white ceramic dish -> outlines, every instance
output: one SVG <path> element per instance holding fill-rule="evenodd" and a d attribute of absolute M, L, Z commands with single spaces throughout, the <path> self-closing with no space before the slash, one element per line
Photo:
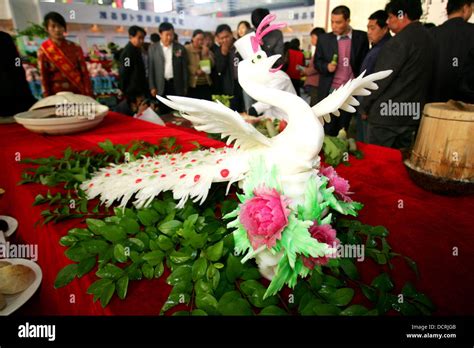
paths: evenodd
<path fill-rule="evenodd" d="M 103 119 L 109 110 L 108 107 L 99 103 L 94 99 L 88 96 L 66 92 L 60 92 L 56 94 L 42 99 L 34 104 L 28 111 L 20 113 L 14 116 L 15 121 L 31 131 L 44 134 L 57 135 L 69 134 L 84 131 L 92 128 L 98 125 Z"/>
<path fill-rule="evenodd" d="M 7 223 L 9 227 L 8 231 L 4 232 L 4 236 L 6 237 L 10 237 L 16 230 L 18 227 L 18 222 L 15 218 L 8 216 L 0 215 L 0 220 L 5 220 Z"/>
<path fill-rule="evenodd" d="M 31 106 L 30 111 L 32 110 L 39 109 L 47 107 L 53 107 L 59 104 L 65 103 L 84 104 L 82 103 L 92 104 L 96 104 L 100 105 L 96 100 L 91 97 L 70 92 L 58 92 L 58 93 L 42 99 L 37 102 Z"/>
<path fill-rule="evenodd" d="M 44 118 L 35 118 L 34 116 L 35 110 L 25 112 L 15 115 L 14 117 L 17 123 L 21 124 L 26 128 L 36 133 L 41 133 L 53 135 L 58 135 L 69 134 L 84 131 L 95 127 L 103 120 L 109 110 L 107 106 L 98 104 L 95 108 L 96 110 L 95 116 L 90 118 L 83 116 L 62 117 Z"/>
<path fill-rule="evenodd" d="M 26 266 L 30 268 L 34 271 L 35 275 L 35 279 L 31 285 L 26 289 L 22 292 L 12 295 L 3 295 L 7 303 L 6 307 L 2 310 L 0 310 L 0 316 L 7 316 L 13 313 L 27 302 L 34 294 L 38 288 L 42 280 L 42 273 L 41 269 L 38 264 L 30 260 L 17 258 L 19 259 L 3 259 L 0 261 L 9 261 L 12 265 L 19 264 Z"/>

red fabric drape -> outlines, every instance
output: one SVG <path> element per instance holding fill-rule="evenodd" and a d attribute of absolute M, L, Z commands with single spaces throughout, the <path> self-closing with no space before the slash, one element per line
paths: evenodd
<path fill-rule="evenodd" d="M 198 141 L 201 145 L 218 147 L 222 144 L 194 131 L 172 127 L 166 128 L 110 112 L 103 122 L 94 130 L 68 136 L 48 136 L 31 133 L 19 125 L 0 125 L 1 136 L 0 141 L 0 186 L 7 191 L 0 199 L 0 214 L 14 216 L 19 222 L 19 227 L 13 238 L 14 242 L 38 244 L 39 253 L 38 262 L 43 271 L 43 281 L 39 292 L 17 313 L 24 314 L 65 315 L 152 315 L 158 314 L 170 290 L 163 277 L 158 280 L 146 280 L 130 283 L 127 297 L 124 302 L 115 297 L 105 310 L 97 303 L 92 303 L 92 296 L 86 294 L 87 287 L 97 278 L 93 275 L 88 275 L 60 289 L 53 289 L 54 280 L 59 270 L 70 262 L 64 255 L 65 249 L 58 244 L 59 238 L 67 233 L 68 229 L 84 225 L 79 220 L 33 227 L 44 207 L 31 207 L 37 193 L 45 193 L 47 189 L 39 185 L 16 185 L 25 166 L 17 162 L 18 158 L 57 156 L 69 145 L 76 150 L 97 148 L 97 143 L 109 139 L 115 143 L 127 143 L 135 139 L 153 142 L 162 137 L 176 137 L 185 150 L 193 149 L 189 141 Z M 430 297 L 438 307 L 437 314 L 474 314 L 474 304 L 470 299 L 474 289 L 474 282 L 470 268 L 474 246 L 473 223 L 474 197 L 453 198 L 437 195 L 424 191 L 411 182 L 402 163 L 400 153 L 395 150 L 376 146 L 359 144 L 366 157 L 362 160 L 351 158 L 348 168 L 342 165 L 337 168 L 338 173 L 350 181 L 353 198 L 365 204 L 359 218 L 365 223 L 385 225 L 390 230 L 389 242 L 395 250 L 417 261 L 422 276 L 416 286 Z M 403 261 L 397 260 L 395 266 L 397 287 L 401 288 L 404 280 L 416 280 Z M 371 281 L 375 268 L 369 259 L 361 265 L 364 279 Z M 457 248 L 459 256 L 453 256 L 453 248 Z"/>

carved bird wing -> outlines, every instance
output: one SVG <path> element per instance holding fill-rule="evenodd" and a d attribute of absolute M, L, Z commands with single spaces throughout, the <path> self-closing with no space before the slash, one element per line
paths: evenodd
<path fill-rule="evenodd" d="M 358 77 L 348 82 L 336 90 L 316 105 L 312 107 L 313 112 L 316 117 L 320 117 L 322 123 L 326 122 L 329 123 L 331 119 L 331 115 L 340 116 L 339 109 L 353 113 L 356 111 L 355 106 L 361 105 L 354 96 L 367 96 L 371 94 L 371 90 L 377 90 L 378 86 L 374 81 L 380 80 L 385 78 L 391 74 L 393 70 L 385 70 L 364 77 L 365 71 Z"/>
<path fill-rule="evenodd" d="M 222 138 L 227 137 L 227 145 L 234 143 L 235 147 L 245 150 L 257 149 L 271 146 L 271 140 L 259 132 L 251 125 L 243 120 L 243 118 L 236 112 L 228 108 L 219 102 L 212 102 L 204 100 L 174 96 L 167 96 L 167 99 L 157 96 L 159 100 L 168 106 L 176 110 L 181 112 L 182 117 L 192 122 L 196 130 L 212 133 L 220 133 Z"/>

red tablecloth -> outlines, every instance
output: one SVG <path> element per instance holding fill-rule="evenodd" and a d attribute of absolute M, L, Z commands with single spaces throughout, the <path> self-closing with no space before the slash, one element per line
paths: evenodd
<path fill-rule="evenodd" d="M 98 142 L 108 139 L 115 143 L 126 143 L 136 139 L 153 142 L 162 137 L 176 137 L 185 150 L 192 148 L 190 141 L 197 141 L 203 145 L 218 147 L 223 145 L 197 133 L 174 127 L 162 127 L 116 114 L 111 112 L 101 125 L 91 131 L 69 136 L 45 136 L 31 133 L 19 125 L 0 125 L 0 187 L 6 188 L 6 194 L 0 197 L 0 214 L 14 216 L 20 223 L 14 238 L 15 242 L 37 244 L 39 251 L 38 262 L 43 271 L 43 281 L 39 292 L 18 313 L 28 314 L 61 315 L 154 315 L 158 314 L 170 290 L 163 277 L 158 280 L 145 280 L 138 282 L 131 282 L 126 300 L 113 299 L 108 307 L 104 309 L 97 303 L 92 303 L 92 296 L 86 294 L 87 287 L 96 279 L 92 274 L 74 281 L 66 287 L 55 290 L 53 284 L 57 272 L 70 262 L 64 255 L 64 248 L 58 244 L 59 238 L 67 233 L 68 229 L 82 224 L 79 220 L 33 227 L 43 207 L 31 207 L 36 194 L 45 192 L 45 188 L 39 185 L 16 185 L 25 166 L 17 162 L 18 156 L 22 158 L 58 155 L 69 145 L 77 150 L 96 148 Z M 350 181 L 355 200 L 363 202 L 365 206 L 360 216 L 363 222 L 375 225 L 382 224 L 390 230 L 389 241 L 394 249 L 414 259 L 418 264 L 422 276 L 417 285 L 419 289 L 429 295 L 438 307 L 437 314 L 474 314 L 474 303 L 471 298 L 474 291 L 474 281 L 471 270 L 474 241 L 472 224 L 474 207 L 474 197 L 455 198 L 436 195 L 422 190 L 411 182 L 401 161 L 401 154 L 397 151 L 383 147 L 359 144 L 366 157 L 362 160 L 351 159 L 351 166 L 341 166 L 337 167 L 338 173 Z M 395 281 L 400 288 L 405 280 L 415 281 L 414 276 L 404 263 L 400 261 L 395 263 L 397 272 Z M 370 260 L 366 262 L 364 279 L 371 280 Z M 453 255 L 453 248 L 457 248 L 458 256 Z"/>

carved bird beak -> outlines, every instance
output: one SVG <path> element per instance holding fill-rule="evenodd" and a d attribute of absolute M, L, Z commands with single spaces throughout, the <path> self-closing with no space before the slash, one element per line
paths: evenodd
<path fill-rule="evenodd" d="M 264 63 L 265 65 L 265 67 L 267 67 L 269 71 L 273 73 L 281 69 L 282 66 L 277 67 L 279 68 L 274 69 L 272 68 L 275 63 L 281 56 L 282 55 L 279 54 L 275 55 L 268 57 Z"/>

